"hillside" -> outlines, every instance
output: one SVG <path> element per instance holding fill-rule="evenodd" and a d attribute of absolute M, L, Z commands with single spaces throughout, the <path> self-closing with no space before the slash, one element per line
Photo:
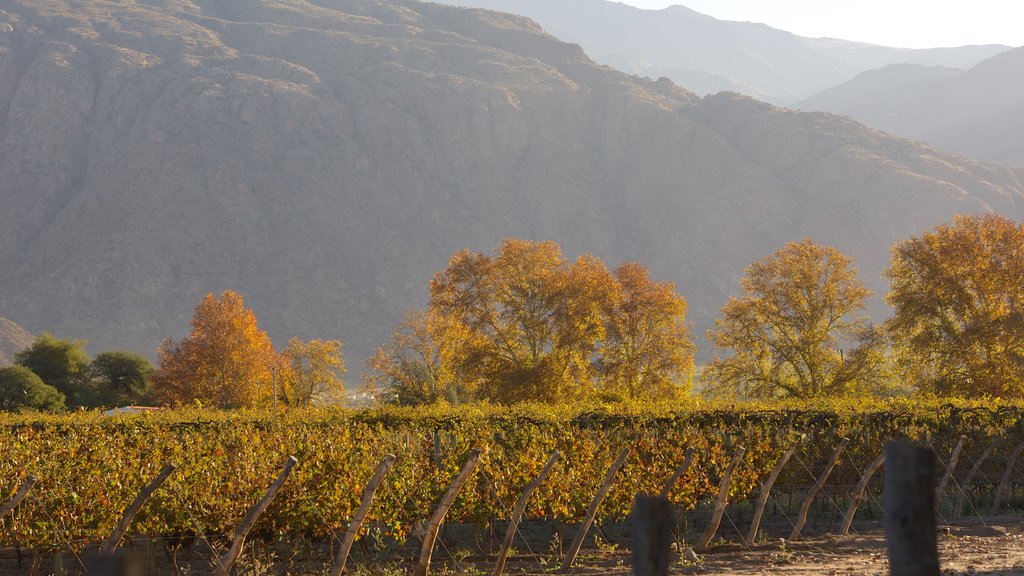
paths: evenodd
<path fill-rule="evenodd" d="M 902 136 L 926 141 L 938 147 L 987 161 L 1024 166 L 1024 76 L 1024 47 L 997 54 L 967 70 L 916 66 L 890 66 L 864 73 L 849 81 L 796 104 L 795 107 L 807 110 L 821 110 L 850 116 L 866 124 Z"/>
<path fill-rule="evenodd" d="M 185 1 L 11 0 L 0 11 L 0 206 L 0 309 L 28 330 L 90 340 L 90 350 L 130 349 L 152 356 L 160 339 L 185 335 L 192 309 L 207 291 L 238 290 L 279 345 L 291 336 L 343 339 L 351 369 L 398 323 L 403 308 L 425 303 L 428 280 L 457 249 L 491 250 L 506 236 L 556 240 L 570 256 L 590 251 L 612 265 L 628 260 L 647 262 L 655 278 L 674 280 L 688 300 L 696 334 L 702 334 L 736 286 L 746 264 L 805 234 L 851 253 L 871 287 L 884 290 L 880 277 L 891 243 L 961 213 L 996 209 L 1018 218 L 1024 215 L 1024 171 L 983 164 L 880 133 L 838 116 L 792 112 L 729 93 L 702 99 L 669 83 L 635 79 L 592 62 L 578 47 L 560 42 L 524 18 L 404 0 Z"/>
<path fill-rule="evenodd" d="M 719 20 L 678 5 L 659 10 L 646 10 L 607 0 L 440 0 L 448 4 L 489 9 L 527 16 L 535 20 L 556 37 L 577 44 L 598 61 L 629 73 L 655 78 L 663 76 L 700 95 L 730 90 L 776 104 L 789 104 L 846 81 L 861 72 L 891 64 L 902 63 L 965 68 L 1008 48 L 996 45 L 927 49 L 903 49 L 835 39 L 802 37 L 758 23 Z"/>
<path fill-rule="evenodd" d="M 0 317 L 0 367 L 9 365 L 13 363 L 15 355 L 31 345 L 33 341 L 33 336 L 18 325 L 6 318 Z"/>

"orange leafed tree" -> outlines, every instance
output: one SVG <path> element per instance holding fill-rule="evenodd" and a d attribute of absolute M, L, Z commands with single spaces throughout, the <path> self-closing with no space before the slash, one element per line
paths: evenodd
<path fill-rule="evenodd" d="M 286 404 L 293 406 L 309 406 L 316 402 L 337 404 L 345 400 L 345 389 L 342 377 L 346 370 L 342 352 L 342 342 L 337 340 L 323 340 L 317 339 L 305 341 L 293 337 L 281 355 L 283 361 L 280 373 L 275 375 L 279 382 L 278 390 Z"/>
<path fill-rule="evenodd" d="M 646 267 L 638 263 L 626 263 L 614 271 L 615 288 L 604 301 L 605 337 L 599 352 L 598 365 L 602 389 L 605 393 L 623 397 L 674 398 L 688 393 L 692 382 L 695 348 L 690 337 L 685 318 L 687 306 L 684 298 L 676 293 L 673 284 L 652 282 Z"/>
<path fill-rule="evenodd" d="M 978 216 L 959 216 L 951 223 L 897 244 L 892 251 L 891 265 L 887 273 L 892 285 L 886 300 L 896 309 L 894 315 L 887 324 L 901 372 L 922 390 L 940 394 L 1024 398 L 1024 226 L 999 215 L 989 214 Z"/>
<path fill-rule="evenodd" d="M 209 293 L 195 309 L 192 321 L 192 333 L 180 342 L 165 341 L 158 350 L 159 370 L 152 380 L 156 395 L 164 404 L 186 404 L 194 402 L 226 408 L 248 407 L 266 404 L 272 398 L 274 381 L 271 368 L 278 363 L 277 355 L 267 334 L 259 329 L 254 313 L 245 307 L 242 296 L 230 290 L 222 292 L 220 299 Z"/>

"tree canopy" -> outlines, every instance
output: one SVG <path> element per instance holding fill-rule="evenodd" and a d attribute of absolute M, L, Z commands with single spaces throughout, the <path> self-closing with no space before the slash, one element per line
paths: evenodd
<path fill-rule="evenodd" d="M 131 352 L 119 351 L 111 351 L 98 354 L 89 365 L 88 372 L 91 384 L 95 394 L 95 404 L 108 407 L 140 404 L 146 400 L 149 393 L 150 379 L 156 371 L 151 363 L 143 356 Z"/>
<path fill-rule="evenodd" d="M 895 356 L 901 373 L 923 390 L 946 395 L 1024 398 L 1024 226 L 999 215 L 988 214 L 977 216 L 958 216 L 952 222 L 897 244 L 892 250 L 891 265 L 887 272 L 892 284 L 886 300 L 896 309 L 887 326 L 895 344 Z"/>
<path fill-rule="evenodd" d="M 265 404 L 272 399 L 274 385 L 272 367 L 277 365 L 276 351 L 266 333 L 258 328 L 255 314 L 245 307 L 242 295 L 226 289 L 219 299 L 210 293 L 198 304 L 194 311 L 191 334 L 179 342 L 165 341 L 158 351 L 159 369 L 152 379 L 155 393 L 161 402 L 173 404 L 186 404 L 194 402 L 226 408 L 236 408 Z"/>
<path fill-rule="evenodd" d="M 730 350 L 730 357 L 717 356 L 703 369 L 702 378 L 709 392 L 761 398 L 799 398 L 866 393 L 885 382 L 885 341 L 881 331 L 871 325 L 862 313 L 869 290 L 858 280 L 850 259 L 834 248 L 820 246 L 807 239 L 787 245 L 763 260 L 750 265 L 741 281 L 743 295 L 729 300 L 708 337 L 717 350 Z"/>
<path fill-rule="evenodd" d="M 59 391 L 66 399 L 69 406 L 88 405 L 91 400 L 87 384 L 87 371 L 89 360 L 84 348 L 84 340 L 65 340 L 57 338 L 51 334 L 43 331 L 28 348 L 16 354 L 15 363 L 28 369 L 38 376 L 43 382 Z"/>
<path fill-rule="evenodd" d="M 14 366 L 0 367 L 0 410 L 9 411 L 35 410 L 54 411 L 63 411 L 65 407 L 65 397 L 54 387 L 47 384 L 34 372 L 23 366 Z"/>
<path fill-rule="evenodd" d="M 308 341 L 292 338 L 282 354 L 284 365 L 280 375 L 276 375 L 280 382 L 280 393 L 287 404 L 291 406 L 309 406 L 316 402 L 343 402 L 345 398 L 345 389 L 342 377 L 346 371 L 342 352 L 343 344 L 337 340 L 324 340 L 316 339 Z"/>

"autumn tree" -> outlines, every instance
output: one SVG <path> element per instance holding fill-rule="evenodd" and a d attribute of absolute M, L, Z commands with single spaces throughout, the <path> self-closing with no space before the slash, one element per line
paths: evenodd
<path fill-rule="evenodd" d="M 15 363 L 32 371 L 46 384 L 55 388 L 66 398 L 67 404 L 71 407 L 91 404 L 90 390 L 87 385 L 87 371 L 89 360 L 84 348 L 84 341 L 59 339 L 48 333 L 43 331 L 28 348 L 16 354 Z"/>
<path fill-rule="evenodd" d="M 614 286 L 603 303 L 605 323 L 605 336 L 599 350 L 598 367 L 603 392 L 622 397 L 673 398 L 689 391 L 693 375 L 695 347 L 690 337 L 685 318 L 687 306 L 684 298 L 676 293 L 673 284 L 652 282 L 646 267 L 638 263 L 626 263 L 614 271 Z"/>
<path fill-rule="evenodd" d="M 591 358 L 597 342 L 603 335 L 602 304 L 611 289 L 612 279 L 604 265 L 593 256 L 582 256 L 573 263 L 566 261 L 556 243 L 509 239 L 504 241 L 495 256 L 463 250 L 453 255 L 446 269 L 435 275 L 430 284 L 430 312 L 443 363 L 450 361 L 453 372 L 475 389 L 479 398 L 501 403 L 510 403 L 530 400 L 551 402 L 566 400 L 591 393 L 592 371 Z"/>
<path fill-rule="evenodd" d="M 345 389 L 342 377 L 346 371 L 342 351 L 342 342 L 337 340 L 323 340 L 317 339 L 305 341 L 293 337 L 282 354 L 284 366 L 280 374 L 273 374 L 279 381 L 279 392 L 287 405 L 294 406 L 309 406 L 316 402 L 342 402 L 345 397 Z"/>
<path fill-rule="evenodd" d="M 259 329 L 254 313 L 244 306 L 243 297 L 232 291 L 224 291 L 219 299 L 209 293 L 195 309 L 192 321 L 192 333 L 180 342 L 166 341 L 158 351 L 159 369 L 153 380 L 155 395 L 164 403 L 185 404 L 194 402 L 226 408 L 246 407 L 264 404 L 272 397 L 273 379 L 271 368 L 277 360 L 276 353 L 266 333 Z"/>
<path fill-rule="evenodd" d="M 951 223 L 897 244 L 892 251 L 891 264 L 886 274 L 892 282 L 887 301 L 896 309 L 887 326 L 895 345 L 895 354 L 900 372 L 924 391 L 962 396 L 1024 397 L 1024 226 L 999 215 L 989 214 L 978 216 L 958 216 Z"/>
<path fill-rule="evenodd" d="M 432 404 L 443 401 L 453 404 L 469 400 L 472 394 L 450 369 L 451 361 L 442 366 L 441 351 L 430 330 L 428 313 L 422 310 L 406 311 L 401 325 L 393 332 L 388 341 L 377 349 L 367 362 L 372 371 L 364 380 L 364 388 L 384 403 L 402 405 Z"/>
<path fill-rule="evenodd" d="M 718 356 L 703 369 L 702 378 L 708 391 L 717 394 L 733 394 L 755 398 L 806 398 L 869 393 L 885 382 L 885 340 L 881 331 L 871 325 L 862 313 L 869 290 L 858 280 L 850 259 L 834 248 L 816 245 L 809 239 L 787 245 L 762 261 L 751 264 L 741 282 L 743 295 L 729 300 L 708 337 L 717 350 L 730 350 L 730 357 Z"/>

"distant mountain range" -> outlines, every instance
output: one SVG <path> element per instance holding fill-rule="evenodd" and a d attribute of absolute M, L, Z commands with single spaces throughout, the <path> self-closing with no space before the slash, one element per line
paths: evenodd
<path fill-rule="evenodd" d="M 33 336 L 21 327 L 12 321 L 5 318 L 0 317 L 0 367 L 13 364 L 14 360 L 16 354 L 30 346 L 34 340 Z"/>
<path fill-rule="evenodd" d="M 606 0 L 439 0 L 447 4 L 488 9 L 523 15 L 534 19 L 548 32 L 564 40 L 578 44 L 597 61 L 630 73 L 656 78 L 664 76 L 701 96 L 726 90 L 739 92 L 775 104 L 787 105 L 844 82 L 865 71 L 896 63 L 966 68 L 1009 47 L 996 45 L 927 49 L 902 49 L 837 39 L 801 37 L 763 24 L 719 20 L 681 6 L 674 6 L 660 10 L 645 10 Z"/>
<path fill-rule="evenodd" d="M 965 154 L 981 160 L 1024 166 L 1024 48 L 1016 48 L 991 57 L 966 70 L 905 64 L 889 66 L 861 74 L 850 81 L 795 104 L 795 108 L 827 111 L 852 117 L 871 126 L 902 136 L 924 141 L 944 149 Z"/>
<path fill-rule="evenodd" d="M 579 47 L 559 41 L 527 18 L 405 0 L 325 0 L 315 3 L 268 0 L 218 0 L 109 2 L 98 0 L 7 0 L 0 11 L 0 264 L 0 313 L 32 331 L 88 340 L 90 352 L 126 348 L 152 356 L 160 339 L 185 335 L 192 310 L 206 292 L 238 290 L 279 345 L 290 336 L 342 339 L 352 371 L 400 319 L 403 308 L 425 304 L 428 281 L 456 249 L 492 250 L 506 236 L 556 240 L 569 256 L 591 251 L 611 266 L 633 259 L 648 264 L 655 279 L 675 281 L 687 300 L 696 335 L 710 326 L 749 262 L 806 235 L 854 256 L 864 280 L 879 293 L 890 244 L 964 212 L 999 211 L 1017 219 L 1024 216 L 1024 170 L 978 162 L 876 131 L 840 116 L 785 110 L 733 93 L 701 98 L 671 83 L 635 78 L 592 62 Z"/>

